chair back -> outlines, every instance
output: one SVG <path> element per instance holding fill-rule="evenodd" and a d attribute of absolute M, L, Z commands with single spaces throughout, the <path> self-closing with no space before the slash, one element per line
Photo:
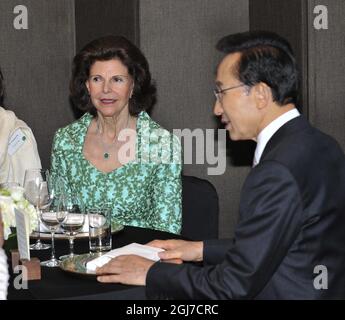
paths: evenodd
<path fill-rule="evenodd" d="M 191 176 L 182 176 L 182 228 L 181 235 L 185 236 L 192 240 L 218 239 L 218 218 L 219 210 L 218 197 L 216 189 L 209 181 Z"/>

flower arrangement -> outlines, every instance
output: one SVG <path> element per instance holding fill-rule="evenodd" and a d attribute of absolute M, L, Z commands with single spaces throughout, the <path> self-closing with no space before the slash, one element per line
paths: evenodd
<path fill-rule="evenodd" d="M 4 238 L 6 241 L 12 232 L 11 228 L 15 228 L 16 226 L 15 214 L 14 209 L 16 208 L 28 214 L 30 221 L 30 233 L 37 228 L 37 215 L 36 210 L 33 205 L 29 203 L 29 201 L 24 198 L 24 188 L 17 186 L 9 188 L 0 189 L 0 210 L 2 217 L 4 225 Z"/>

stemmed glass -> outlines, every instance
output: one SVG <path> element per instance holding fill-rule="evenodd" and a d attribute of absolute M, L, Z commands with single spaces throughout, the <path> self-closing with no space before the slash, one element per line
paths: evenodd
<path fill-rule="evenodd" d="M 65 213 L 65 218 L 60 225 L 63 232 L 67 235 L 69 240 L 70 252 L 68 255 L 60 256 L 59 259 L 61 260 L 74 257 L 74 240 L 76 236 L 81 230 L 84 224 L 86 215 L 85 212 L 85 208 L 79 196 L 77 195 L 69 195 L 65 194 L 61 203 L 62 209 Z"/>
<path fill-rule="evenodd" d="M 40 219 L 45 226 L 50 230 L 51 234 L 51 259 L 46 261 L 41 262 L 41 266 L 51 267 L 55 267 L 59 266 L 60 262 L 55 257 L 55 252 L 54 237 L 55 233 L 58 229 L 63 220 L 66 218 L 66 214 L 63 209 L 61 198 L 62 197 L 57 195 L 54 188 L 50 184 L 49 178 L 47 179 L 47 183 L 43 182 L 40 185 Z"/>
<path fill-rule="evenodd" d="M 42 244 L 40 237 L 40 209 L 41 205 L 40 203 L 40 199 L 44 199 L 44 194 L 40 194 L 46 192 L 47 192 L 47 188 L 42 187 L 45 185 L 47 186 L 47 178 L 49 175 L 49 171 L 42 169 L 28 169 L 25 171 L 24 182 L 24 190 L 26 199 L 35 207 L 37 213 L 38 231 L 38 235 L 36 243 L 30 246 L 30 250 L 43 250 L 52 247 L 48 244 Z"/>
<path fill-rule="evenodd" d="M 16 182 L 5 182 L 0 184 L 0 189 L 2 188 L 7 189 L 11 189 L 15 188 L 20 187 L 20 184 Z"/>

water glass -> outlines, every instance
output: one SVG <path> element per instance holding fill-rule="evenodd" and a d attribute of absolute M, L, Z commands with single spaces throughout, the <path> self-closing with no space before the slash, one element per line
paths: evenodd
<path fill-rule="evenodd" d="M 21 186 L 20 185 L 20 184 L 16 182 L 15 182 L 7 181 L 9 182 L 4 182 L 0 184 L 0 189 L 7 189 L 9 190 L 14 189 Z"/>
<path fill-rule="evenodd" d="M 111 210 L 108 208 L 103 208 L 99 209 L 88 209 L 89 231 L 89 244 L 90 252 L 99 252 L 108 251 L 112 249 L 111 223 Z"/>
<path fill-rule="evenodd" d="M 65 211 L 65 218 L 60 225 L 62 230 L 68 237 L 69 241 L 70 251 L 68 255 L 60 256 L 59 259 L 62 260 L 68 258 L 72 258 L 75 256 L 74 251 L 74 240 L 78 233 L 82 231 L 86 218 L 84 207 L 81 200 L 80 196 L 76 195 L 66 195 L 66 193 L 63 197 L 64 199 L 61 206 L 61 211 Z"/>
<path fill-rule="evenodd" d="M 65 212 L 61 210 L 61 198 L 57 196 L 55 190 L 50 183 L 47 183 L 47 181 L 42 181 L 39 188 L 40 200 L 40 219 L 43 224 L 48 228 L 51 234 L 51 256 L 50 260 L 45 261 L 41 262 L 41 265 L 47 267 L 59 267 L 59 262 L 55 256 L 55 249 L 54 236 L 59 227 L 61 222 L 65 219 Z"/>
<path fill-rule="evenodd" d="M 47 170 L 36 168 L 38 169 L 28 169 L 25 171 L 24 182 L 25 198 L 36 208 L 37 215 L 38 229 L 37 227 L 38 237 L 36 243 L 30 246 L 30 250 L 42 250 L 50 248 L 51 246 L 47 244 L 42 243 L 40 239 L 40 220 L 41 222 L 40 215 L 41 206 L 48 193 L 48 189 L 50 182 L 49 170 Z"/>
<path fill-rule="evenodd" d="M 47 267 L 58 267 L 60 263 L 59 260 L 56 259 L 55 254 L 55 248 L 54 237 L 55 233 L 58 229 L 62 220 L 64 219 L 64 213 L 59 211 L 59 209 L 55 207 L 56 208 L 47 207 L 49 208 L 42 209 L 40 212 L 40 216 L 41 220 L 46 227 L 50 230 L 51 234 L 51 256 L 50 260 L 45 261 L 41 262 L 41 265 Z"/>

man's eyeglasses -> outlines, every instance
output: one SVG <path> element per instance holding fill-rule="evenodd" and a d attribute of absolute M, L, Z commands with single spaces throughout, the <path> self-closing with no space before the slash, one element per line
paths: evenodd
<path fill-rule="evenodd" d="M 216 98 L 219 102 L 223 99 L 222 98 L 224 92 L 229 90 L 234 89 L 245 86 L 245 84 L 240 84 L 242 85 L 239 85 L 222 89 L 220 87 L 216 87 L 213 91 Z"/>

